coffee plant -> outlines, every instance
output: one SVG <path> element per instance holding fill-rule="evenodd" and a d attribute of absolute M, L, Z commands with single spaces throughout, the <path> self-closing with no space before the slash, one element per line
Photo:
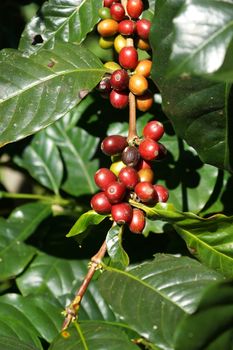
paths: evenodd
<path fill-rule="evenodd" d="M 95 350 L 232 350 L 233 346 L 233 141 L 233 89 L 233 0 L 48 0 L 1 1 L 1 18 L 2 28 L 0 62 L 0 164 L 1 168 L 0 211 L 0 350 L 62 350 L 66 349 Z"/>

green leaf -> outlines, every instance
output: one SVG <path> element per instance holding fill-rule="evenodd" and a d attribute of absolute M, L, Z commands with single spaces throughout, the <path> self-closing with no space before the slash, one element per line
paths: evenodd
<path fill-rule="evenodd" d="M 40 253 L 30 265 L 26 272 L 15 280 L 20 291 L 24 296 L 33 295 L 43 295 L 50 299 L 51 299 L 51 295 L 55 300 L 60 302 L 64 307 L 69 304 L 74 297 L 76 291 L 81 285 L 87 272 L 88 266 L 88 261 L 70 260 L 57 258 L 44 254 Z M 115 316 L 101 295 L 95 281 L 92 281 L 82 301 L 81 307 L 79 311 L 79 319 L 84 319 L 115 320 Z"/>
<path fill-rule="evenodd" d="M 155 220 L 158 219 L 166 221 L 172 224 L 174 228 L 185 241 L 191 253 L 197 257 L 202 262 L 211 268 L 220 272 L 229 277 L 233 277 L 233 255 L 232 251 L 233 237 L 233 216 L 228 217 L 224 215 L 218 214 L 207 218 L 203 218 L 190 212 L 180 212 L 175 209 L 172 204 L 164 203 L 159 203 L 154 207 L 148 207 L 145 205 L 131 201 L 132 205 L 145 211 L 148 217 Z"/>
<path fill-rule="evenodd" d="M 93 210 L 91 210 L 81 215 L 76 222 L 72 227 L 69 232 L 66 236 L 69 237 L 75 236 L 83 232 L 91 225 L 97 225 L 101 223 L 106 217 L 109 217 L 106 215 L 101 215 L 97 213 Z"/>
<path fill-rule="evenodd" d="M 22 272 L 23 270 L 31 260 L 35 253 L 36 249 L 23 243 L 36 229 L 43 220 L 51 214 L 51 206 L 44 203 L 32 203 L 21 206 L 15 209 L 7 220 L 0 218 L 0 280 L 12 277 Z"/>
<path fill-rule="evenodd" d="M 77 196 L 85 194 L 92 194 L 96 192 L 97 188 L 94 181 L 94 175 L 98 168 L 98 159 L 92 159 L 96 151 L 97 146 L 99 142 L 99 139 L 89 134 L 83 129 L 76 127 L 66 129 L 62 121 L 60 121 L 46 130 L 47 135 L 55 142 L 61 152 L 65 166 L 67 175 L 62 185 L 62 189 L 68 193 Z"/>
<path fill-rule="evenodd" d="M 120 317 L 121 320 L 142 336 L 162 349 L 173 349 L 173 335 L 179 321 L 183 318 L 186 313 L 192 313 L 195 309 L 206 286 L 221 278 L 219 274 L 205 267 L 196 261 L 186 257 L 178 257 L 167 255 L 157 255 L 153 261 L 144 263 L 130 268 L 128 271 L 124 271 L 106 267 L 107 271 L 99 278 L 102 294 L 113 309 Z"/>
<path fill-rule="evenodd" d="M 0 347 L 5 350 L 37 350 L 39 349 L 30 344 L 24 342 L 15 337 L 2 336 L 1 334 L 0 343 Z"/>
<path fill-rule="evenodd" d="M 48 342 L 51 342 L 59 332 L 62 324 L 63 318 L 61 314 L 62 306 L 56 300 L 49 298 L 45 295 L 31 296 L 24 297 L 20 295 L 16 294 L 6 294 L 0 298 L 0 318 L 3 323 L 4 315 L 9 313 L 12 318 L 12 324 L 19 322 L 21 328 L 26 328 L 32 334 L 44 339 Z"/>
<path fill-rule="evenodd" d="M 30 145 L 26 147 L 23 153 L 22 158 L 16 156 L 14 160 L 16 164 L 26 169 L 30 174 L 34 178 L 40 183 L 44 186 L 51 190 L 57 195 L 59 194 L 59 187 L 60 187 L 63 175 L 63 165 L 58 149 L 56 145 L 52 140 L 48 138 L 44 132 L 39 132 L 33 139 Z"/>
<path fill-rule="evenodd" d="M 150 41 L 153 51 L 153 60 L 152 77 L 161 92 L 163 102 L 162 106 L 165 113 L 172 122 L 177 135 L 183 139 L 196 150 L 203 162 L 232 171 L 231 157 L 229 153 L 232 148 L 228 139 L 228 124 L 231 120 L 228 116 L 228 110 L 229 106 L 228 102 L 230 91 L 224 84 L 213 82 L 200 78 L 183 75 L 178 78 L 167 78 L 167 72 L 173 41 L 173 19 L 176 17 L 185 1 L 181 0 L 174 2 L 170 0 L 156 1 L 155 14 L 151 31 Z M 186 46 L 190 46 L 188 42 Z"/>
<path fill-rule="evenodd" d="M 89 51 L 78 45 L 57 43 L 56 47 L 51 50 L 41 50 L 38 54 L 28 58 L 23 56 L 19 52 L 12 50 L 5 50 L 1 52 L 0 61 L 1 72 L 0 93 L 1 105 L 0 103 L 1 126 L 1 146 L 17 140 L 36 132 L 57 120 L 68 112 L 83 98 L 86 93 L 91 91 L 98 82 L 104 73 L 102 63 Z"/>
<path fill-rule="evenodd" d="M 199 305 L 194 314 L 186 316 L 179 325 L 175 333 L 175 350 L 196 350 L 203 349 L 207 350 L 232 349 L 232 340 L 233 328 L 232 324 L 233 314 L 233 283 L 231 282 L 216 284 L 207 289 L 201 300 Z"/>
<path fill-rule="evenodd" d="M 123 269 L 129 265 L 129 258 L 127 254 L 122 245 L 123 226 L 114 225 L 108 232 L 106 238 L 107 250 L 108 254 L 111 259 L 111 266 L 114 266 Z"/>
<path fill-rule="evenodd" d="M 19 47 L 21 51 L 26 51 L 27 55 L 44 48 L 51 48 L 59 40 L 67 42 L 81 43 L 92 29 L 99 19 L 98 10 L 102 5 L 102 0 L 51 0 L 44 3 L 42 8 L 40 14 L 32 19 L 23 32 Z M 33 44 L 36 35 L 41 35 L 43 43 Z"/>
<path fill-rule="evenodd" d="M 58 336 L 49 347 L 49 350 L 69 350 L 73 349 L 88 350 L 105 350 L 109 349 L 114 350 L 139 350 L 139 347 L 131 342 L 131 341 L 124 331 L 124 329 L 120 327 L 115 327 L 109 324 L 104 324 L 92 322 L 77 324 L 75 326 L 71 327 L 66 331 Z"/>
<path fill-rule="evenodd" d="M 215 1 L 205 0 L 204 2 L 200 0 L 191 0 L 182 7 L 182 10 L 174 20 L 175 28 L 175 38 L 172 46 L 171 61 L 169 72 L 173 75 L 178 75 L 190 73 L 201 75 L 207 75 L 207 78 L 212 78 L 228 82 L 233 82 L 233 66 L 232 62 L 233 48 L 233 6 L 232 2 L 220 1 Z"/>

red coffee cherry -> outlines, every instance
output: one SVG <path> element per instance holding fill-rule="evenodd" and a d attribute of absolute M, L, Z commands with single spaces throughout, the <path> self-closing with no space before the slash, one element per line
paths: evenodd
<path fill-rule="evenodd" d="M 117 180 L 117 178 L 115 174 L 110 170 L 107 168 L 100 168 L 95 174 L 94 176 L 94 180 L 97 186 L 102 190 L 106 190 L 111 183 Z"/>
<path fill-rule="evenodd" d="M 118 224 L 122 224 L 129 223 L 132 219 L 133 211 L 131 206 L 127 203 L 123 202 L 124 203 L 120 203 L 113 205 L 112 204 L 112 208 L 111 212 L 113 220 Z"/>
<path fill-rule="evenodd" d="M 101 21 L 100 21 L 97 26 L 97 29 L 99 33 L 102 37 L 110 37 L 117 33 L 118 31 L 118 22 L 112 19 L 105 19 Z"/>
<path fill-rule="evenodd" d="M 141 234 L 145 226 L 145 215 L 143 211 L 139 209 L 135 208 L 133 210 L 133 214 L 131 222 L 129 224 L 129 228 L 132 233 Z"/>
<path fill-rule="evenodd" d="M 150 31 L 151 26 L 151 22 L 149 20 L 145 19 L 141 19 L 136 22 L 136 31 L 139 37 L 140 37 L 145 40 L 148 39 Z"/>
<path fill-rule="evenodd" d="M 122 21 L 124 19 L 125 15 L 125 11 L 123 5 L 120 3 L 115 3 L 111 5 L 110 10 L 111 16 L 114 20 L 118 21 Z"/>
<path fill-rule="evenodd" d="M 169 193 L 168 191 L 164 186 L 160 185 L 154 185 L 154 188 L 156 193 L 158 197 L 158 201 L 161 202 L 167 202 L 167 201 L 169 197 Z"/>
<path fill-rule="evenodd" d="M 121 170 L 119 174 L 119 180 L 129 189 L 133 189 L 139 181 L 139 177 L 137 172 L 134 168 L 127 166 L 122 169 Z"/>
<path fill-rule="evenodd" d="M 105 193 L 107 197 L 110 202 L 110 203 L 115 204 L 121 202 L 125 195 L 126 191 L 126 186 L 122 183 L 115 181 L 110 184 L 106 190 Z"/>
<path fill-rule="evenodd" d="M 104 7 L 109 7 L 110 8 L 113 3 L 116 3 L 120 1 L 121 0 L 104 0 Z"/>
<path fill-rule="evenodd" d="M 94 210 L 99 214 L 109 214 L 111 211 L 112 206 L 104 192 L 100 192 L 100 193 L 95 194 L 92 198 L 90 203 L 93 210 Z"/>
<path fill-rule="evenodd" d="M 157 196 L 153 185 L 149 182 L 140 182 L 135 186 L 134 191 L 138 197 L 141 201 L 146 203 L 155 201 L 157 198 Z"/>
<path fill-rule="evenodd" d="M 127 166 L 134 167 L 137 165 L 140 159 L 140 155 L 137 147 L 133 146 L 128 146 L 123 150 L 121 158 L 122 160 Z"/>
<path fill-rule="evenodd" d="M 144 137 L 152 139 L 155 141 L 157 141 L 163 136 L 164 132 L 164 127 L 162 123 L 158 121 L 154 120 L 155 121 L 150 121 L 150 122 L 146 124 L 143 130 L 143 133 Z"/>
<path fill-rule="evenodd" d="M 111 156 L 122 152 L 127 145 L 127 138 L 120 135 L 110 135 L 112 136 L 108 136 L 103 140 L 101 144 L 101 151 L 107 155 Z"/>
<path fill-rule="evenodd" d="M 110 85 L 111 83 L 112 88 L 118 91 L 121 91 L 126 89 L 127 87 L 128 89 L 129 80 L 129 76 L 126 70 L 124 69 L 119 69 L 115 71 L 114 71 L 111 76 L 110 81 Z"/>
<path fill-rule="evenodd" d="M 135 29 L 135 22 L 131 20 L 125 20 L 121 21 L 118 25 L 118 29 L 119 33 L 123 35 L 128 36 L 133 34 Z"/>
<path fill-rule="evenodd" d="M 159 146 L 157 142 L 149 138 L 146 138 L 140 143 L 139 148 L 139 152 L 142 158 L 149 161 L 155 160 L 158 157 L 159 153 Z"/>
<path fill-rule="evenodd" d="M 127 3 L 127 11 L 129 16 L 136 19 L 140 16 L 143 10 L 143 4 L 142 0 L 128 0 Z"/>
<path fill-rule="evenodd" d="M 133 47 L 129 46 L 131 47 L 123 47 L 119 54 L 119 62 L 122 67 L 126 69 L 135 69 L 138 63 L 138 55 L 137 50 Z"/>
<path fill-rule="evenodd" d="M 154 177 L 154 173 L 152 169 L 148 168 L 143 168 L 145 169 L 142 169 L 138 171 L 138 175 L 140 180 L 140 182 L 148 182 L 153 183 Z"/>
<path fill-rule="evenodd" d="M 113 107 L 119 109 L 123 109 L 127 107 L 129 102 L 129 99 L 128 92 L 112 90 L 109 96 L 110 102 Z"/>

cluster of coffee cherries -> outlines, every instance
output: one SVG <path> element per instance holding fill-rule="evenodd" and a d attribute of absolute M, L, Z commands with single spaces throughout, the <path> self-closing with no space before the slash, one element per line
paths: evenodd
<path fill-rule="evenodd" d="M 168 199 L 168 191 L 163 185 L 153 184 L 154 178 L 154 173 L 151 166 L 153 161 L 163 159 L 166 154 L 166 147 L 157 141 L 163 136 L 164 132 L 163 124 L 155 120 L 146 124 L 143 130 L 143 136 L 141 139 L 137 138 L 129 144 L 126 137 L 119 135 L 112 135 L 107 137 L 102 141 L 101 146 L 103 153 L 116 159 L 109 168 L 100 168 L 96 173 L 94 177 L 95 183 L 102 190 L 91 198 L 91 208 L 100 214 L 111 214 L 113 220 L 118 224 L 128 224 L 130 231 L 134 233 L 141 233 L 145 225 L 145 212 L 137 208 L 133 208 L 129 203 L 129 198 L 147 205 L 154 205 L 158 202 L 166 202 Z"/>
<path fill-rule="evenodd" d="M 109 48 L 113 45 L 118 58 L 118 62 L 106 62 L 105 66 L 113 72 L 105 76 L 97 87 L 103 97 L 108 98 L 113 107 L 120 109 L 127 107 L 129 100 L 129 91 L 133 93 L 136 97 L 136 106 L 138 110 L 145 112 L 153 105 L 153 96 L 149 89 L 148 78 L 150 75 L 152 63 L 151 59 L 145 59 L 139 60 L 137 48 L 144 50 L 150 50 L 150 46 L 148 40 L 151 24 L 149 20 L 139 18 L 143 11 L 143 4 L 142 0 L 127 0 L 125 9 L 120 0 L 104 0 L 104 7 L 99 10 L 99 14 L 102 19 L 98 24 L 97 29 L 100 36 L 99 43 L 102 48 Z"/>

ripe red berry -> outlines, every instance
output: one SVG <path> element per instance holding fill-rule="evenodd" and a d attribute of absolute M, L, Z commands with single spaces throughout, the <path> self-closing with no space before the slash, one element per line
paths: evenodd
<path fill-rule="evenodd" d="M 167 202 L 167 201 L 169 197 L 169 193 L 168 191 L 164 186 L 160 185 L 154 185 L 155 192 L 157 193 L 159 203 L 160 202 Z"/>
<path fill-rule="evenodd" d="M 157 196 L 153 185 L 149 182 L 140 182 L 135 186 L 134 190 L 139 199 L 143 202 L 152 202 L 156 200 L 157 198 Z"/>
<path fill-rule="evenodd" d="M 155 160 L 158 157 L 159 153 L 159 146 L 157 142 L 149 138 L 146 138 L 140 143 L 139 148 L 139 152 L 142 158 L 149 161 Z"/>
<path fill-rule="evenodd" d="M 115 3 L 119 2 L 119 0 L 104 0 L 104 7 L 111 7 L 112 4 Z"/>
<path fill-rule="evenodd" d="M 107 189 L 107 188 L 112 182 L 116 181 L 117 177 L 116 176 L 112 171 L 107 168 L 100 168 L 95 174 L 94 179 L 97 186 L 103 191 Z"/>
<path fill-rule="evenodd" d="M 118 21 L 122 21 L 124 19 L 125 15 L 125 11 L 123 5 L 120 3 L 115 3 L 111 5 L 110 10 L 111 16 L 114 20 Z"/>
<path fill-rule="evenodd" d="M 164 127 L 162 123 L 158 121 L 154 120 L 155 121 L 150 121 L 150 122 L 146 124 L 143 130 L 143 133 L 144 137 L 152 139 L 155 141 L 157 141 L 163 136 L 164 132 Z"/>
<path fill-rule="evenodd" d="M 115 181 L 110 184 L 106 190 L 105 193 L 107 197 L 110 202 L 110 203 L 115 204 L 121 202 L 125 195 L 126 191 L 126 186 L 122 183 Z"/>
<path fill-rule="evenodd" d="M 149 20 L 145 19 L 141 19 L 136 22 L 136 29 L 138 36 L 145 40 L 148 39 L 150 31 L 151 26 L 151 22 Z"/>
<path fill-rule="evenodd" d="M 121 158 L 125 165 L 132 167 L 135 167 L 138 163 L 140 159 L 140 155 L 137 147 L 133 146 L 128 146 L 123 150 Z"/>
<path fill-rule="evenodd" d="M 94 195 L 91 200 L 91 205 L 92 209 L 96 211 L 97 213 L 102 214 L 109 214 L 111 211 L 112 206 L 104 192 L 101 192 Z"/>
<path fill-rule="evenodd" d="M 133 34 L 135 29 L 135 22 L 131 20 L 124 20 L 120 22 L 118 26 L 118 32 L 123 35 L 127 35 L 128 36 Z"/>
<path fill-rule="evenodd" d="M 127 3 L 127 11 L 129 16 L 136 19 L 140 16 L 143 10 L 143 4 L 142 0 L 128 0 Z"/>
<path fill-rule="evenodd" d="M 107 155 L 111 156 L 122 152 L 127 145 L 127 138 L 120 135 L 110 135 L 112 136 L 108 136 L 103 140 L 101 144 L 101 151 Z"/>
<path fill-rule="evenodd" d="M 110 81 L 110 85 L 111 83 L 112 88 L 118 91 L 120 91 L 124 90 L 128 87 L 129 81 L 129 76 L 126 70 L 124 69 L 119 69 L 115 71 L 114 71 L 111 76 Z"/>
<path fill-rule="evenodd" d="M 122 67 L 126 69 L 135 69 L 138 63 L 138 55 L 137 50 L 133 47 L 129 46 L 131 47 L 123 47 L 119 54 L 119 62 Z"/>
<path fill-rule="evenodd" d="M 123 109 L 127 107 L 129 102 L 128 92 L 112 90 L 109 96 L 111 105 L 115 108 L 119 109 Z"/>
<path fill-rule="evenodd" d="M 131 206 L 127 203 L 123 202 L 124 203 L 120 203 L 113 205 L 112 204 L 112 208 L 111 212 L 113 220 L 117 223 L 120 224 L 130 223 L 130 222 L 132 219 L 133 211 Z"/>
<path fill-rule="evenodd" d="M 135 208 L 133 210 L 133 214 L 131 222 L 129 224 L 129 228 L 132 233 L 136 233 L 138 234 L 142 233 L 143 230 L 145 226 L 145 215 L 143 211 L 139 209 Z"/>
<path fill-rule="evenodd" d="M 118 176 L 120 181 L 125 184 L 126 187 L 130 189 L 133 189 L 139 181 L 139 177 L 137 171 L 133 168 L 128 166 L 123 168 L 122 168 Z"/>

